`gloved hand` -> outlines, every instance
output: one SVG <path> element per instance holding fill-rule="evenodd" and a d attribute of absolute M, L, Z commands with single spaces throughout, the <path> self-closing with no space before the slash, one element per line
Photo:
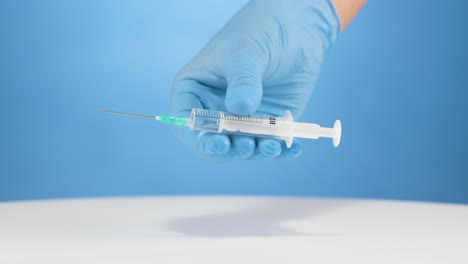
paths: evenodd
<path fill-rule="evenodd" d="M 194 59 L 179 72 L 173 85 L 171 103 L 171 111 L 173 115 L 188 116 L 192 108 L 200 108 L 227 111 L 240 115 L 261 114 L 283 116 L 286 110 L 290 110 L 295 120 L 302 114 L 309 100 L 323 60 L 324 54 L 336 38 L 340 28 L 340 22 L 335 9 L 330 0 L 253 0 L 240 10 Z M 178 128 L 176 132 L 186 144 L 193 147 L 197 153 L 213 158 L 226 159 L 271 159 L 277 157 L 294 158 L 302 153 L 302 145 L 296 139 L 288 149 L 283 141 L 274 139 L 200 132 L 193 131 L 188 128 Z"/>

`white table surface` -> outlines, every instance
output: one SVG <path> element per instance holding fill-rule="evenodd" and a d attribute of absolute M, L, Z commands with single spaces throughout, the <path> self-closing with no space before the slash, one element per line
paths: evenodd
<path fill-rule="evenodd" d="M 334 200 L 291 198 L 215 197 L 147 197 L 140 198 L 88 199 L 0 203 L 0 263 L 153 263 L 309 263 L 464 263 L 468 263 L 468 206 L 430 203 L 364 200 Z"/>

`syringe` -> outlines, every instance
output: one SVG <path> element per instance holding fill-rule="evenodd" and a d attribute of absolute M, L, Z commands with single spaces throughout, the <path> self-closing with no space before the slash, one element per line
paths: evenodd
<path fill-rule="evenodd" d="M 185 117 L 168 115 L 152 116 L 105 110 L 98 110 L 102 112 L 134 116 L 153 119 L 168 124 L 178 126 L 186 126 L 193 130 L 220 133 L 224 133 L 255 136 L 260 137 L 272 137 L 284 140 L 288 149 L 292 144 L 293 138 L 297 137 L 302 138 L 317 139 L 321 137 L 332 138 L 335 148 L 340 144 L 341 134 L 341 122 L 336 120 L 333 128 L 322 127 L 317 124 L 309 123 L 294 122 L 293 117 L 290 111 L 286 111 L 284 117 L 270 116 L 241 116 L 221 111 L 201 109 L 193 108 L 189 117 Z"/>

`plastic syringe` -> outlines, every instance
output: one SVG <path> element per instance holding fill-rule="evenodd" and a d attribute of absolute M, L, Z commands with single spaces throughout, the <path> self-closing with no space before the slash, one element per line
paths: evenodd
<path fill-rule="evenodd" d="M 322 127 L 318 124 L 308 123 L 294 122 L 293 117 L 290 111 L 286 111 L 284 117 L 270 116 L 241 116 L 226 112 L 213 110 L 199 109 L 193 108 L 189 117 L 166 115 L 153 116 L 136 114 L 106 110 L 98 110 L 102 112 L 149 118 L 168 124 L 178 126 L 186 126 L 193 130 L 220 133 L 224 133 L 255 136 L 260 137 L 271 137 L 280 139 L 285 141 L 287 148 L 291 147 L 294 137 L 300 138 L 317 139 L 323 137 L 333 139 L 333 144 L 336 148 L 340 144 L 341 134 L 341 122 L 336 120 L 333 128 Z"/>

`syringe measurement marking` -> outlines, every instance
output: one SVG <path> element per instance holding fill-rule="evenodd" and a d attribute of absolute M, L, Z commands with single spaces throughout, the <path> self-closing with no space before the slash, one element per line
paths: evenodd
<path fill-rule="evenodd" d="M 263 123 L 263 118 L 259 117 L 244 116 L 240 116 L 229 114 L 225 114 L 224 112 L 221 116 L 219 113 L 214 113 L 210 111 L 204 110 L 206 111 L 197 111 L 195 115 L 197 117 L 205 118 L 220 119 L 235 121 L 249 122 L 252 123 Z"/>
<path fill-rule="evenodd" d="M 242 116 L 232 115 L 228 115 L 224 114 L 224 115 L 222 118 L 226 120 L 237 121 L 247 122 L 254 123 L 263 123 L 263 118 L 258 117 Z"/>

